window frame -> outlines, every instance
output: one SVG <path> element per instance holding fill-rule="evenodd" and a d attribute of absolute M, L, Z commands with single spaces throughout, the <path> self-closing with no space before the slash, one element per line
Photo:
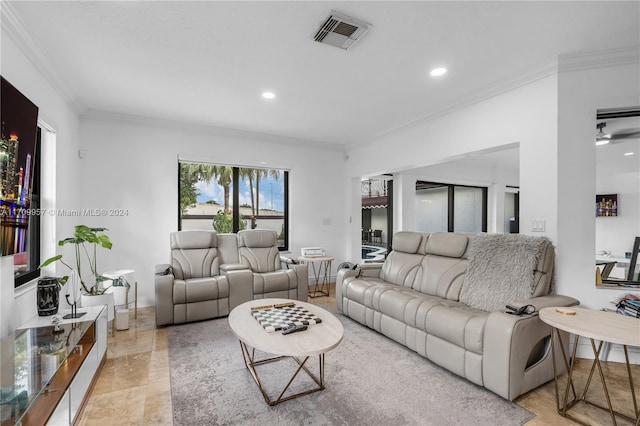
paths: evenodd
<path fill-rule="evenodd" d="M 415 188 L 416 191 L 423 189 L 436 188 L 447 188 L 447 232 L 456 232 L 454 229 L 455 195 L 455 187 L 474 188 L 482 190 L 482 216 L 481 220 L 482 224 L 482 228 L 481 232 L 487 232 L 488 226 L 488 188 L 483 186 L 456 184 L 417 180 Z M 419 185 L 429 185 L 422 188 Z"/>
<path fill-rule="evenodd" d="M 206 219 L 213 220 L 216 215 L 182 215 L 180 195 L 181 193 L 181 184 L 180 182 L 181 168 L 183 164 L 202 164 L 231 167 L 232 171 L 231 195 L 233 202 L 231 207 L 232 221 L 232 232 L 237 233 L 240 229 L 240 221 L 250 219 L 250 217 L 243 217 L 240 213 L 240 203 L 239 199 L 240 183 L 240 168 L 247 168 L 265 170 L 278 170 L 283 173 L 283 199 L 284 209 L 283 216 L 265 215 L 256 214 L 254 219 L 258 220 L 283 219 L 283 244 L 278 246 L 279 251 L 284 252 L 289 251 L 289 170 L 277 168 L 270 168 L 250 166 L 235 166 L 223 164 L 207 162 L 201 162 L 185 160 L 178 160 L 178 222 L 177 227 L 178 231 L 182 230 L 182 219 L 187 217 L 187 219 L 196 217 L 200 219 Z"/>

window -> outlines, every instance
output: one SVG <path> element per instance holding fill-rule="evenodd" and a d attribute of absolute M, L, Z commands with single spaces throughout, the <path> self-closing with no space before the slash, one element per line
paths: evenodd
<path fill-rule="evenodd" d="M 416 185 L 416 230 L 422 232 L 455 232 L 474 233 L 487 232 L 487 189 L 488 188 L 418 181 Z"/>
<path fill-rule="evenodd" d="M 241 230 L 258 228 L 276 230 L 280 250 L 288 250 L 288 171 L 281 169 L 271 169 L 240 167 L 202 163 L 186 162 L 180 161 L 179 166 L 179 230 L 197 229 L 214 230 L 219 233 L 237 232 Z"/>

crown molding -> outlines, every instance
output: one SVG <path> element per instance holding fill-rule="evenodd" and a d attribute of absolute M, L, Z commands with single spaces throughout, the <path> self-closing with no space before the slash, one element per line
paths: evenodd
<path fill-rule="evenodd" d="M 168 119 L 151 117 L 131 114 L 119 113 L 92 109 L 88 109 L 79 117 L 83 120 L 91 120 L 107 122 L 111 122 L 116 121 L 128 124 L 162 128 L 187 132 L 198 132 L 208 134 L 212 136 L 227 137 L 242 139 L 250 139 L 264 141 L 289 147 L 304 147 L 337 151 L 342 152 L 346 151 L 344 145 L 340 144 L 273 134 L 258 132 L 249 130 L 221 127 L 202 123 L 179 121 Z"/>
<path fill-rule="evenodd" d="M 583 52 L 561 55 L 558 57 L 559 72 L 569 72 L 621 65 L 636 64 L 640 63 L 640 45 L 613 49 L 590 52 Z"/>
<path fill-rule="evenodd" d="M 53 62 L 47 53 L 30 35 L 26 29 L 21 19 L 10 2 L 1 1 L 0 22 L 2 29 L 2 33 L 11 38 L 26 57 L 33 64 L 35 68 L 49 83 L 78 116 L 85 108 L 77 99 L 63 77 L 57 72 Z"/>

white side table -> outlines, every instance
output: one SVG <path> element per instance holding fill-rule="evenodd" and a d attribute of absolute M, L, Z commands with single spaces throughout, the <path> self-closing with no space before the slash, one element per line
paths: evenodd
<path fill-rule="evenodd" d="M 640 320 L 615 313 L 581 308 L 561 308 L 550 307 L 542 309 L 539 313 L 540 319 L 551 326 L 553 362 L 555 381 L 556 400 L 558 413 L 564 417 L 572 418 L 566 412 L 580 401 L 585 402 L 602 409 L 609 411 L 613 425 L 617 425 L 615 416 L 619 416 L 631 421 L 636 425 L 640 425 L 640 411 L 638 407 L 629 361 L 627 346 L 633 346 L 640 347 Z M 631 417 L 614 410 L 611 401 L 600 362 L 600 356 L 604 341 L 608 342 L 623 345 L 633 404 L 633 416 Z M 586 384 L 581 396 L 577 396 L 572 376 L 578 342 L 580 337 L 589 338 L 594 355 L 594 361 Z M 568 372 L 568 377 L 562 405 L 559 400 L 558 377 L 556 366 L 557 355 L 554 343 L 556 334 L 559 339 L 563 361 Z M 587 394 L 591 380 L 597 368 L 602 383 L 607 403 L 607 408 L 586 399 Z M 573 351 L 570 359 L 568 359 L 558 329 L 575 335 Z M 572 401 L 568 400 L 570 390 L 573 394 Z"/>
<path fill-rule="evenodd" d="M 134 291 L 134 295 L 132 300 L 129 298 L 130 288 L 125 293 L 124 303 L 117 303 L 120 301 L 118 299 L 115 303 L 116 306 L 123 305 L 128 309 L 130 304 L 133 303 L 134 305 L 134 319 L 137 319 L 137 314 L 138 284 L 135 278 L 135 270 L 129 269 L 121 269 L 117 270 L 112 270 L 104 272 L 103 275 L 106 277 L 113 279 L 121 277 L 124 277 L 133 289 Z M 116 289 L 113 286 L 112 289 Z"/>
<path fill-rule="evenodd" d="M 315 287 L 313 291 L 309 289 L 309 297 L 314 298 L 319 296 L 329 296 L 329 279 L 332 263 L 335 258 L 328 256 L 301 256 L 297 260 L 303 264 L 311 265 L 315 282 Z M 316 262 L 318 265 L 316 268 Z"/>

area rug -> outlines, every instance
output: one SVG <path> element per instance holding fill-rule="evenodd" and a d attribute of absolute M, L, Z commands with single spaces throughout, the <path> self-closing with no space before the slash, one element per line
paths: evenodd
<path fill-rule="evenodd" d="M 169 327 L 168 333 L 174 425 L 279 425 L 520 425 L 533 417 L 530 412 L 433 364 L 414 352 L 338 313 L 345 330 L 343 342 L 325 356 L 325 389 L 272 407 L 266 404 L 256 384 L 244 364 L 239 343 L 231 331 L 226 318 Z M 258 366 L 258 373 L 272 399 L 276 398 L 298 366 L 292 359 Z M 292 384 L 292 393 L 315 385 L 307 375 L 299 375 Z M 317 373 L 318 356 L 309 360 L 313 371 Z"/>

